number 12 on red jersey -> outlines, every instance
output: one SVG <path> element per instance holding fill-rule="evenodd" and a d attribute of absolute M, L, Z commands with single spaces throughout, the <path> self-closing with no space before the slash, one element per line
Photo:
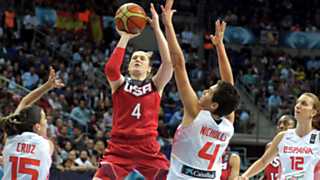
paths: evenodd
<path fill-rule="evenodd" d="M 213 166 L 215 161 L 220 148 L 220 144 L 216 145 L 212 154 L 207 153 L 210 148 L 211 147 L 213 143 L 212 142 L 208 142 L 199 150 L 198 155 L 199 157 L 203 159 L 209 160 L 208 170 L 210 170 Z"/>

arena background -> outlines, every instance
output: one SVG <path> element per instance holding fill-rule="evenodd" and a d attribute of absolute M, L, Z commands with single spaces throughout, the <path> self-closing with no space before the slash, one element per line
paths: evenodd
<path fill-rule="evenodd" d="M 49 124 L 48 133 L 55 145 L 51 175 L 51 179 L 89 179 L 97 167 L 97 162 L 107 144 L 111 123 L 112 110 L 110 89 L 103 74 L 103 65 L 115 46 L 118 36 L 114 28 L 113 17 L 117 8 L 122 4 L 130 1 L 120 0 L 12 0 L 8 1 L 0 1 L 0 115 L 4 116 L 13 111 L 22 96 L 47 80 L 49 64 L 54 66 L 59 77 L 64 80 L 66 88 L 52 91 L 38 103 L 46 109 Z M 174 8 L 178 11 L 174 17 L 174 25 L 186 58 L 188 70 L 193 87 L 198 90 L 208 87 L 219 79 L 217 61 L 215 52 L 207 36 L 214 31 L 214 21 L 218 18 L 225 20 L 228 25 L 225 35 L 225 42 L 236 80 L 236 84 L 241 94 L 241 104 L 236 112 L 235 135 L 230 142 L 231 150 L 238 153 L 241 158 L 241 171 L 243 171 L 264 152 L 264 146 L 274 137 L 276 120 L 283 114 L 291 114 L 296 97 L 302 92 L 310 91 L 320 96 L 320 0 L 286 0 L 280 1 L 272 0 L 175 0 Z M 162 101 L 162 109 L 159 122 L 159 140 L 163 151 L 169 158 L 171 147 L 172 136 L 182 117 L 181 105 L 173 79 L 165 89 Z M 158 51 L 151 27 L 147 27 L 141 36 L 132 41 L 127 49 L 126 61 L 134 49 L 141 49 Z M 160 6 L 165 0 L 138 0 L 132 1 L 142 6 L 150 16 L 149 5 L 152 1 L 160 14 Z M 157 52 L 152 62 L 155 69 L 159 64 L 160 56 Z M 88 160 L 79 166 L 75 162 L 80 156 Z M 127 179 L 139 179 L 139 175 L 134 173 Z M 123 72 L 127 67 L 123 66 Z"/>

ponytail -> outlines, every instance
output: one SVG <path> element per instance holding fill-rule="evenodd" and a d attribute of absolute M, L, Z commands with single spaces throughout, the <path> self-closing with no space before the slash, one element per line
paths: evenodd
<path fill-rule="evenodd" d="M 20 117 L 19 114 L 11 114 L 11 115 L 4 117 L 0 118 L 0 126 L 4 131 L 4 132 L 8 133 L 6 134 L 10 136 L 13 135 L 18 134 L 18 130 L 17 126 L 23 123 L 20 121 Z"/>
<path fill-rule="evenodd" d="M 24 132 L 33 132 L 33 127 L 35 124 L 40 122 L 41 116 L 41 108 L 37 106 L 32 106 L 22 110 L 18 113 L 16 114 L 12 114 L 8 116 L 0 118 L 0 126 L 3 130 L 8 136 L 11 136 L 23 133 Z"/>
<path fill-rule="evenodd" d="M 312 124 L 312 125 L 315 129 L 320 130 L 320 111 L 318 111 L 317 115 L 313 117 Z"/>

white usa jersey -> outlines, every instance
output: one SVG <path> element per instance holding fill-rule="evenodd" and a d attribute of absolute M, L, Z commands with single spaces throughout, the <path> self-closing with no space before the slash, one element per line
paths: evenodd
<path fill-rule="evenodd" d="M 25 132 L 20 135 L 13 136 L 8 138 L 3 151 L 4 169 L 4 173 L 3 180 L 44 180 L 48 179 L 49 174 L 49 170 L 52 162 L 51 157 L 50 149 L 50 145 L 48 140 L 34 133 L 30 132 Z"/>
<path fill-rule="evenodd" d="M 179 126 L 177 130 L 173 141 L 170 168 L 168 176 L 168 180 L 182 180 L 189 179 L 187 180 L 206 179 L 220 179 L 221 173 L 221 157 L 234 133 L 234 129 L 233 125 L 230 121 L 223 117 L 219 123 L 213 119 L 210 112 L 202 110 L 188 127 Z"/>
<path fill-rule="evenodd" d="M 279 174 L 280 180 L 319 180 L 320 178 L 319 174 L 320 166 L 320 131 L 313 130 L 309 133 L 303 137 L 300 137 L 296 134 L 295 129 L 291 129 L 286 131 L 283 137 L 278 146 L 279 155 L 281 164 L 281 168 L 279 170 Z"/>

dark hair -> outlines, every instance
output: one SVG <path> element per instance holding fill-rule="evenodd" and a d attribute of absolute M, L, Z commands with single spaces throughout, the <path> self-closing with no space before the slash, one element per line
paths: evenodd
<path fill-rule="evenodd" d="M 284 122 L 290 122 L 290 120 L 293 124 L 295 128 L 296 127 L 296 123 L 297 121 L 294 116 L 288 114 L 284 114 L 277 120 L 277 124 L 281 119 L 284 119 Z"/>
<path fill-rule="evenodd" d="M 219 105 L 215 112 L 213 112 L 221 117 L 227 115 L 234 111 L 238 106 L 240 102 L 240 95 L 237 89 L 231 84 L 227 82 L 220 80 L 219 80 L 217 84 L 217 89 L 214 94 L 212 98 L 212 101 L 218 103 Z"/>
<path fill-rule="evenodd" d="M 23 133 L 24 132 L 33 132 L 33 127 L 35 124 L 40 122 L 41 118 L 41 110 L 42 110 L 39 106 L 33 105 L 31 106 L 26 108 L 22 110 L 17 114 L 12 114 L 8 116 L 0 118 L 0 126 L 8 136 L 11 136 Z"/>
<path fill-rule="evenodd" d="M 316 116 L 316 117 L 313 118 L 312 123 L 312 127 L 318 130 L 320 130 L 320 114 L 319 112 Z"/>

